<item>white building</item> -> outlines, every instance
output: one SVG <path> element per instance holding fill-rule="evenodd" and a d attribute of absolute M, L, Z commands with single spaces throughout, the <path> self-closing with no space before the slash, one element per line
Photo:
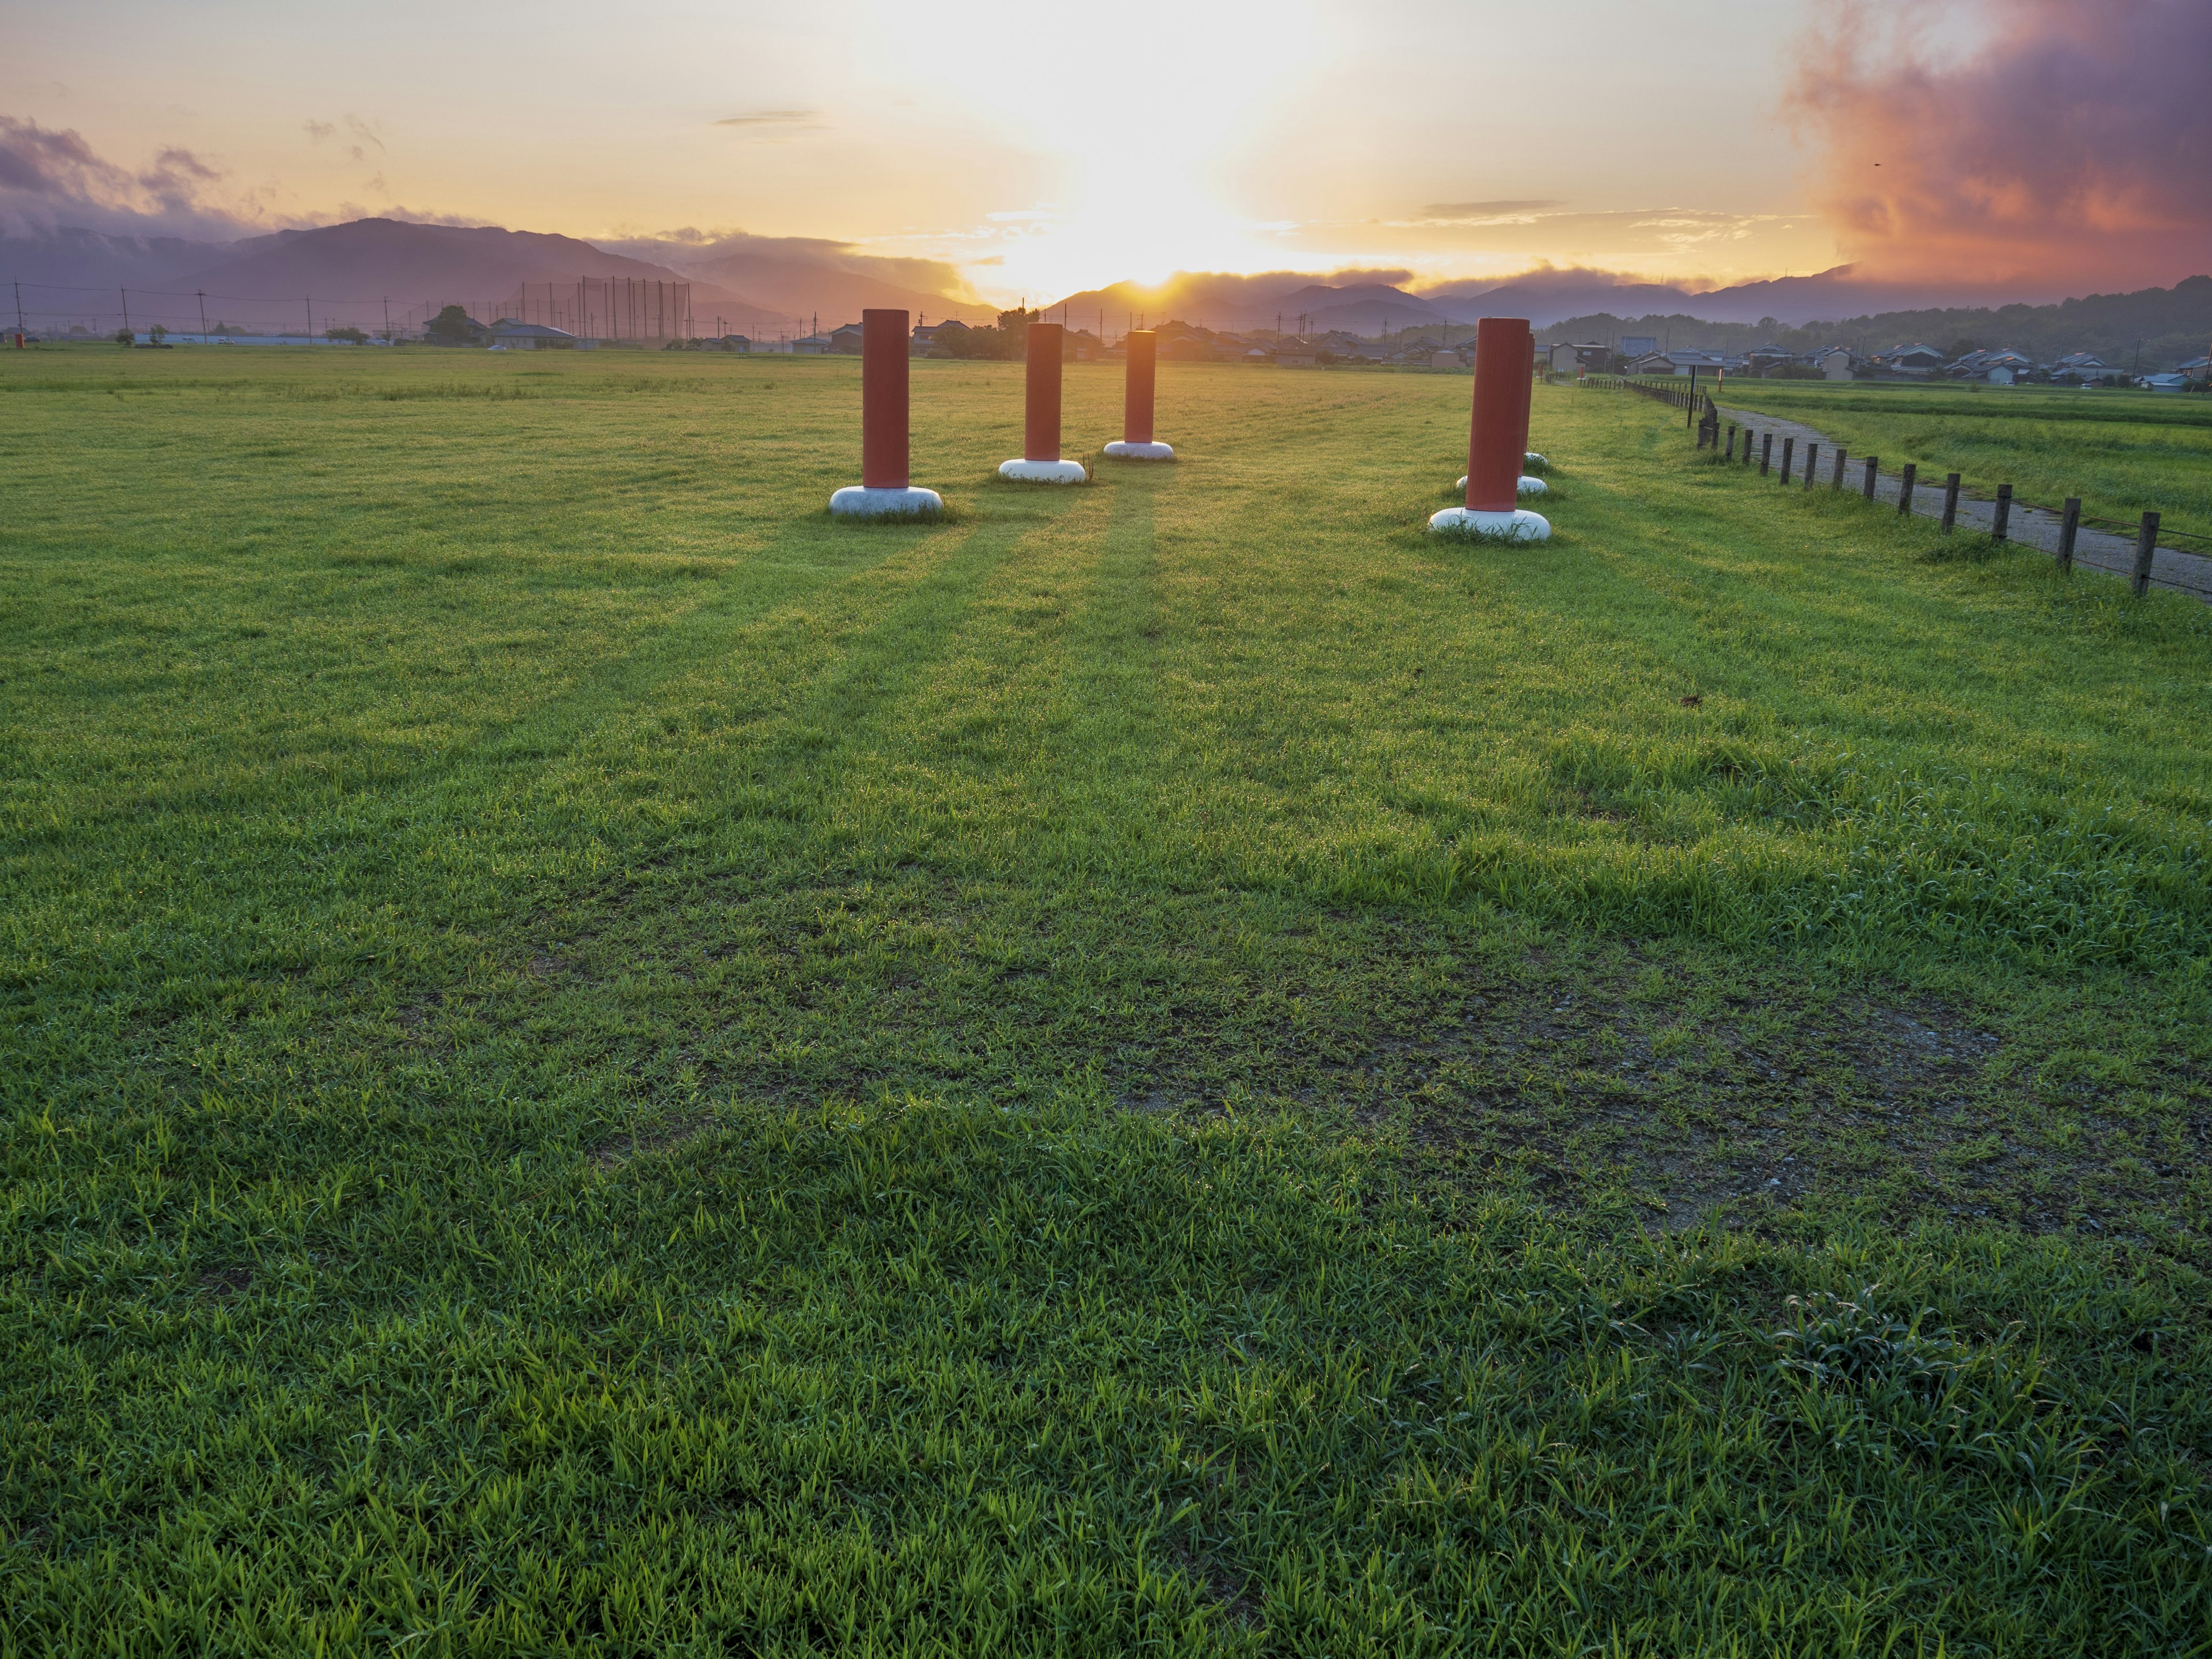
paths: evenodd
<path fill-rule="evenodd" d="M 578 343 L 576 336 L 546 325 L 517 321 L 512 319 L 501 319 L 491 326 L 490 349 L 533 349 L 560 346 L 574 347 Z"/>

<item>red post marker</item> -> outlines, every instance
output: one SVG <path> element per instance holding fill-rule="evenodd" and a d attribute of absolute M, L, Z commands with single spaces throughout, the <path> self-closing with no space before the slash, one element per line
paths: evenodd
<path fill-rule="evenodd" d="M 1106 444 L 1103 453 L 1119 459 L 1173 460 L 1172 447 L 1153 441 L 1157 335 L 1152 331 L 1137 331 L 1123 336 L 1126 361 L 1124 431 L 1121 440 Z"/>
<path fill-rule="evenodd" d="M 832 514 L 849 517 L 914 517 L 941 511 L 943 502 L 937 492 L 909 485 L 909 387 L 908 313 L 904 310 L 870 309 L 862 313 L 862 484 L 837 490 L 830 501 Z"/>
<path fill-rule="evenodd" d="M 1156 383 L 1156 334 L 1147 330 L 1126 336 L 1124 343 L 1127 356 L 1123 441 L 1133 444 L 1151 443 L 1153 436 Z"/>
<path fill-rule="evenodd" d="M 863 486 L 869 489 L 902 489 L 908 486 L 910 434 L 908 313 L 902 310 L 870 309 L 862 312 Z"/>
<path fill-rule="evenodd" d="M 1529 541 L 1548 538 L 1551 526 L 1540 515 L 1516 508 L 1523 460 L 1533 362 L 1533 337 L 1524 319 L 1482 319 L 1478 323 L 1465 507 L 1444 509 L 1431 518 L 1431 530 L 1468 532 Z"/>
<path fill-rule="evenodd" d="M 1062 379 L 1062 326 L 1057 324 L 1033 321 L 1027 327 L 1024 455 L 1000 464 L 1000 477 L 1012 481 L 1063 484 L 1085 482 L 1089 474 L 1080 463 L 1060 458 Z"/>
<path fill-rule="evenodd" d="M 1529 339 L 1528 325 L 1517 319 L 1483 319 L 1478 324 L 1466 505 L 1470 511 L 1505 512 L 1514 511 L 1524 447 L 1520 441 L 1520 421 L 1528 379 L 1521 366 L 1526 362 Z"/>
<path fill-rule="evenodd" d="M 1060 461 L 1062 386 L 1062 325 L 1047 322 L 1032 322 L 1027 328 L 1024 459 L 1034 462 Z"/>

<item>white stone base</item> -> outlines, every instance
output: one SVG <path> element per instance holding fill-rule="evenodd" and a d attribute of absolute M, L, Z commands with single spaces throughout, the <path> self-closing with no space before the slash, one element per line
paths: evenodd
<path fill-rule="evenodd" d="M 1540 515 L 1523 509 L 1509 512 L 1477 511 L 1461 507 L 1443 509 L 1432 515 L 1428 524 L 1431 532 L 1467 533 L 1519 542 L 1540 542 L 1550 538 L 1551 525 Z"/>
<path fill-rule="evenodd" d="M 1176 455 L 1170 445 L 1156 441 L 1133 442 L 1124 441 L 1112 441 L 1104 446 L 1103 453 L 1116 459 L 1155 461 L 1174 460 Z"/>
<path fill-rule="evenodd" d="M 1524 465 L 1548 465 L 1547 459 L 1538 452 L 1526 452 L 1524 455 Z"/>
<path fill-rule="evenodd" d="M 1002 463 L 998 471 L 1001 478 L 1015 481 L 1055 484 L 1072 484 L 1087 482 L 1088 473 L 1080 463 L 1066 459 L 1048 461 L 1013 459 Z"/>
<path fill-rule="evenodd" d="M 839 516 L 878 518 L 915 517 L 942 511 L 942 497 L 933 490 L 913 487 L 893 489 L 853 486 L 838 489 L 830 499 L 830 510 Z"/>
<path fill-rule="evenodd" d="M 1542 479 L 1528 475 L 1521 475 L 1516 481 L 1516 495 L 1522 496 L 1538 495 L 1547 493 L 1548 486 Z M 1462 490 L 1467 489 L 1468 477 L 1462 475 L 1455 487 Z"/>

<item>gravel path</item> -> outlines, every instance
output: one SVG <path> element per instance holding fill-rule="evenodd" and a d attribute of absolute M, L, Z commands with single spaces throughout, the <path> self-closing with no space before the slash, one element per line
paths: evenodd
<path fill-rule="evenodd" d="M 1761 415 L 1751 410 L 1719 406 L 1726 444 L 1725 424 L 1733 422 L 1739 428 L 1739 444 L 1754 444 L 1768 432 L 1774 435 L 1774 464 L 1778 472 L 1783 441 L 1796 439 L 1796 466 L 1802 471 L 1808 444 L 1820 446 L 1818 488 L 1831 487 L 1836 448 L 1825 434 L 1802 423 Z M 2151 583 L 2212 601 L 2212 557 L 2162 545 L 2154 551 Z M 2082 526 L 2076 534 L 2075 564 L 2131 578 L 2136 557 L 2136 538 Z M 2056 555 L 2062 526 L 2059 514 L 2014 501 L 2008 525 L 2009 540 Z M 1912 511 L 1918 516 L 1941 519 L 1945 479 L 1922 474 L 1916 482 Z M 1962 489 L 1957 514 L 1960 528 L 1986 532 L 1993 521 L 1994 501 L 1969 495 Z M 1877 476 L 1876 499 L 1893 503 L 1899 498 L 1900 483 L 1897 475 L 1882 471 Z M 1843 488 L 1859 491 L 1863 486 L 1863 459 L 1850 460 Z"/>

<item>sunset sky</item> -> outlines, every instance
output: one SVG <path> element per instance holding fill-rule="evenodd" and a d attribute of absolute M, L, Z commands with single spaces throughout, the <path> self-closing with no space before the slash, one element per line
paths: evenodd
<path fill-rule="evenodd" d="M 1404 267 L 1427 279 L 1509 274 L 1541 262 L 1715 282 L 1814 271 L 1871 252 L 1900 264 L 1940 230 L 1951 267 L 1973 266 L 1984 233 L 2015 267 L 2076 256 L 2050 234 L 2036 180 L 2002 176 L 2013 164 L 1983 131 L 1957 132 L 1956 94 L 2018 71 L 2021 53 L 2090 57 L 2120 74 L 2174 75 L 2137 58 L 2147 35 L 2203 72 L 2209 8 L 2198 0 L 1985 0 L 1916 9 L 1812 0 L 1761 5 L 1566 0 L 1540 7 L 1455 0 L 1284 0 L 1269 7 L 1192 0 L 1134 21 L 988 3 L 951 11 L 868 0 L 620 7 L 578 0 L 460 7 L 402 0 L 365 9 L 248 0 L 94 0 L 17 4 L 0 63 L 0 115 L 79 134 L 92 153 L 82 191 L 96 204 L 201 234 L 376 215 L 487 222 L 597 238 L 690 230 L 840 238 L 877 252 L 951 260 L 987 297 L 1033 296 L 1173 270 Z M 2181 199 L 2145 188 L 2112 210 L 2115 279 L 2169 282 L 2203 265 L 2203 171 Z M 2044 111 L 2069 189 L 2112 198 L 2152 132 L 2115 129 L 2087 176 L 2065 150 L 2064 112 Z"/>

